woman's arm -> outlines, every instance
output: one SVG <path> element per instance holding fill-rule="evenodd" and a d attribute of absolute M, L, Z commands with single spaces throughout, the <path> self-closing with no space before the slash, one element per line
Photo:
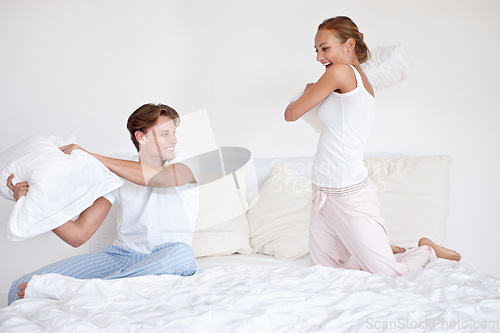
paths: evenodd
<path fill-rule="evenodd" d="M 307 112 L 323 101 L 326 97 L 334 91 L 339 90 L 342 92 L 353 90 L 356 86 L 356 80 L 352 68 L 346 64 L 338 64 L 330 66 L 316 83 L 307 85 L 302 96 L 288 105 L 285 111 L 285 121 L 294 121 L 298 119 Z"/>
<path fill-rule="evenodd" d="M 102 163 L 114 173 L 123 178 L 138 185 L 154 187 L 168 187 L 179 186 L 195 182 L 193 174 L 187 166 L 181 163 L 164 166 L 156 166 L 134 161 L 113 158 L 93 153 L 87 152 Z M 76 144 L 72 144 L 59 148 L 65 153 L 69 154 L 76 149 L 85 150 Z"/>

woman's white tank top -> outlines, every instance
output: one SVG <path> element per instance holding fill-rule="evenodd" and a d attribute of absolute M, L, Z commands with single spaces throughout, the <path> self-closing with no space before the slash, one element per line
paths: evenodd
<path fill-rule="evenodd" d="M 370 134 L 373 125 L 376 107 L 374 97 L 365 89 L 360 73 L 351 65 L 355 75 L 357 86 L 354 90 L 342 94 L 333 92 L 318 106 L 318 116 L 322 124 L 322 130 L 314 160 L 312 181 L 315 186 L 326 188 L 345 188 L 363 182 L 368 176 L 363 159 L 365 145 Z"/>

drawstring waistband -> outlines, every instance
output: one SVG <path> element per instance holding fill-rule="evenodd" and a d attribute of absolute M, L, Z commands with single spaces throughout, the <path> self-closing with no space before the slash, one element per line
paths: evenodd
<path fill-rule="evenodd" d="M 346 187 L 337 188 L 327 187 L 318 186 L 314 184 L 312 184 L 313 189 L 320 190 L 325 192 L 329 195 L 334 195 L 341 196 L 348 195 L 356 193 L 360 191 L 366 187 L 372 184 L 372 183 L 369 177 L 368 177 L 359 183 L 354 184 Z"/>
<path fill-rule="evenodd" d="M 373 184 L 368 176 L 362 182 L 346 187 L 342 188 L 338 188 L 320 187 L 312 183 L 313 193 L 311 200 L 314 202 L 314 210 L 317 216 L 318 215 L 325 203 L 328 196 L 342 196 L 354 194 Z"/>
<path fill-rule="evenodd" d="M 324 205 L 326 201 L 327 197 L 327 195 L 325 191 L 317 189 L 315 192 L 315 200 L 311 200 L 314 202 L 314 210 L 316 214 L 317 216 Z"/>

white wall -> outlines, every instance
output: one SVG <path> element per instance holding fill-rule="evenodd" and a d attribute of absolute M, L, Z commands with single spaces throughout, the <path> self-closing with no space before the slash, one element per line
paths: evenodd
<path fill-rule="evenodd" d="M 500 24 L 497 17 L 500 7 L 498 1 L 426 0 L 417 1 L 383 0 L 348 1 L 322 0 L 233 1 L 229 0 L 156 1 L 92 0 L 0 0 L 0 107 L 1 113 L 0 152 L 33 134 L 54 134 L 64 136 L 75 131 L 81 145 L 92 151 L 108 154 L 133 151 L 125 126 L 128 115 L 144 102 L 164 102 L 184 114 L 207 108 L 218 145 L 244 146 L 260 157 L 313 155 L 317 135 L 304 122 L 285 123 L 282 113 L 289 99 L 308 82 L 317 79 L 324 69 L 314 60 L 313 39 L 317 25 L 326 17 L 346 14 L 355 20 L 370 46 L 404 45 L 414 64 L 415 70 L 407 80 L 378 94 L 378 117 L 367 152 L 394 152 L 408 154 L 449 154 L 453 156 L 447 245 L 460 251 L 464 261 L 484 272 L 500 276 L 497 255 L 500 250 L 498 200 L 500 159 L 495 144 L 500 143 L 498 94 Z M 50 234 L 26 242 L 12 243 L 6 239 L 5 224 L 0 224 L 0 290 L 6 291 L 15 277 L 58 259 L 81 252 L 86 248 L 74 250 Z M 7 220 L 12 203 L 2 199 L 0 203 L 1 220 Z"/>

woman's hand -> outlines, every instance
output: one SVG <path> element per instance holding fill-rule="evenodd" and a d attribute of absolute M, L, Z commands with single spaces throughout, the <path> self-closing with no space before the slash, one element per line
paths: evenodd
<path fill-rule="evenodd" d="M 68 144 L 70 145 L 62 146 L 61 145 L 60 150 L 65 153 L 68 154 L 69 154 L 74 150 L 82 150 L 88 153 L 85 149 L 81 148 L 79 145 L 75 144 Z"/>
<path fill-rule="evenodd" d="M 403 253 L 407 251 L 406 250 L 405 248 L 402 248 L 398 246 L 391 245 L 391 247 L 393 254 Z"/>
<path fill-rule="evenodd" d="M 27 194 L 29 187 L 28 183 L 26 182 L 19 182 L 15 185 L 13 185 L 12 181 L 14 177 L 14 174 L 11 174 L 8 179 L 7 181 L 7 185 L 13 192 L 13 196 L 16 202 L 23 196 Z"/>

